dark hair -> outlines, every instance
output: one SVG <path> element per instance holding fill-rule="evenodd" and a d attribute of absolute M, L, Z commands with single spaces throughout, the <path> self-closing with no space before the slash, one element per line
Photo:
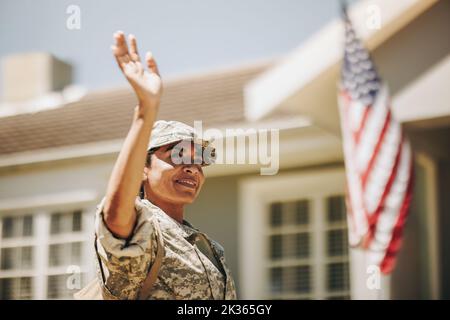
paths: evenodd
<path fill-rule="evenodd" d="M 144 199 L 145 197 L 144 185 L 145 184 L 141 183 L 140 192 L 139 190 L 139 195 L 140 199 Z"/>
<path fill-rule="evenodd" d="M 151 157 L 154 152 L 159 148 L 157 147 L 155 148 L 153 148 L 148 151 L 146 158 L 145 166 L 148 167 L 150 167 L 151 163 Z M 141 183 L 141 185 L 139 193 L 139 197 L 142 199 L 144 199 L 145 195 L 144 187 L 144 183 Z"/>

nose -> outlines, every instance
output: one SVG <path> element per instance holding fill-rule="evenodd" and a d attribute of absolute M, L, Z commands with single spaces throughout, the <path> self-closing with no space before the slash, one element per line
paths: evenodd
<path fill-rule="evenodd" d="M 186 165 L 183 167 L 183 171 L 186 173 L 188 173 L 194 175 L 200 175 L 201 171 L 199 168 L 199 165 L 192 164 L 190 165 Z"/>

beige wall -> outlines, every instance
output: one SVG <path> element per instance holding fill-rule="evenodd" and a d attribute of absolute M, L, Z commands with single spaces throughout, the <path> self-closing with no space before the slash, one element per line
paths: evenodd
<path fill-rule="evenodd" d="M 450 1 L 439 1 L 439 2 L 408 25 L 375 50 L 373 57 L 383 79 L 387 81 L 392 94 L 396 94 L 410 84 L 434 65 L 445 58 L 450 52 L 450 39 L 448 35 L 450 16 Z"/>
<path fill-rule="evenodd" d="M 101 194 L 105 192 L 107 180 L 113 165 L 113 158 L 108 157 L 85 160 L 74 159 L 55 163 L 47 163 L 40 165 L 36 165 L 12 169 L 0 168 L 0 201 L 23 198 L 81 190 L 92 190 Z"/>
<path fill-rule="evenodd" d="M 426 128 L 414 128 L 414 124 L 409 124 L 407 131 L 416 155 L 415 178 L 415 186 L 412 205 L 404 232 L 403 246 L 398 258 L 398 264 L 392 276 L 391 299 L 418 299 L 449 298 L 450 279 L 446 272 L 450 266 L 450 235 L 448 231 L 450 227 L 450 204 L 448 194 L 450 183 L 450 127 Z"/>

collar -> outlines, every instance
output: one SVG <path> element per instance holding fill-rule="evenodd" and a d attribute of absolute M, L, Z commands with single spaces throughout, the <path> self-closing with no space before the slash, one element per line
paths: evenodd
<path fill-rule="evenodd" d="M 159 207 L 157 206 L 147 199 L 141 199 L 153 208 L 159 213 L 159 215 L 165 218 L 172 224 L 176 225 L 181 229 L 183 233 L 183 237 L 187 240 L 192 238 L 191 237 L 195 234 L 200 233 L 200 230 L 194 227 L 191 223 L 184 219 L 183 219 L 182 223 L 179 222 L 173 218 L 165 212 Z"/>

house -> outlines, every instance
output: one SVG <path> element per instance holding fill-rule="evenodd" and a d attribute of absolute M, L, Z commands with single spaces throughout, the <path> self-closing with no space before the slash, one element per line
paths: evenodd
<path fill-rule="evenodd" d="M 334 20 L 284 59 L 165 80 L 165 91 L 158 118 L 179 120 L 192 125 L 195 120 L 202 120 L 205 128 L 277 129 L 279 134 L 279 169 L 276 175 L 261 175 L 259 164 L 217 164 L 206 169 L 207 180 L 197 202 L 187 207 L 186 219 L 225 246 L 228 264 L 235 275 L 239 297 L 246 299 L 283 299 L 412 298 L 435 299 L 450 297 L 450 278 L 443 271 L 449 267 L 450 238 L 444 231 L 450 222 L 450 204 L 445 195 L 450 179 L 450 97 L 445 85 L 450 73 L 450 44 L 448 35 L 449 3 L 444 1 L 410 0 L 399 3 L 382 0 L 374 1 L 387 15 L 380 29 L 361 34 L 373 53 L 381 74 L 389 82 L 395 114 L 402 123 L 415 148 L 416 185 L 413 203 L 397 268 L 391 276 L 383 278 L 381 288 L 370 291 L 366 285 L 368 275 L 357 250 L 348 248 L 344 197 L 345 177 L 336 98 L 342 31 L 340 22 Z M 76 289 L 94 276 L 93 243 L 93 212 L 104 194 L 109 175 L 128 129 L 136 101 L 128 87 L 91 92 L 73 101 L 60 96 L 50 107 L 33 109 L 33 104 L 21 104 L 21 113 L 0 116 L 0 299 L 50 299 L 69 298 Z M 69 79 L 63 74 L 71 70 L 48 56 L 33 55 L 17 57 L 41 66 L 35 77 L 10 77 L 9 89 L 17 91 L 19 83 L 27 90 L 27 100 L 58 88 Z M 351 7 L 350 17 L 361 17 L 368 2 L 363 0 Z M 4 105 L 13 109 L 20 97 L 11 94 L 15 101 Z M 236 145 L 226 146 L 240 153 L 248 151 Z M 49 84 L 46 88 L 38 87 L 36 80 Z M 362 24 L 355 19 L 355 29 Z M 55 75 L 53 65 L 60 66 Z"/>
<path fill-rule="evenodd" d="M 351 292 L 353 298 L 434 298 L 449 298 L 449 280 L 444 271 L 449 268 L 448 252 L 450 242 L 446 230 L 449 225 L 450 206 L 446 194 L 449 179 L 450 141 L 450 96 L 446 84 L 450 78 L 449 3 L 444 1 L 360 1 L 350 9 L 349 14 L 359 35 L 371 51 L 380 74 L 387 81 L 390 91 L 394 115 L 402 124 L 415 152 L 415 190 L 409 220 L 405 229 L 403 249 L 400 253 L 397 267 L 391 276 L 382 278 L 383 285 L 380 291 L 367 289 L 368 276 L 363 255 L 357 250 L 351 250 L 350 258 L 351 272 Z M 294 51 L 288 57 L 246 85 L 246 113 L 249 119 L 256 120 L 274 113 L 291 111 L 310 118 L 311 122 L 336 136 L 340 136 L 336 89 L 343 49 L 341 21 L 333 21 Z M 369 22 L 373 17 L 375 11 L 382 20 L 380 28 L 370 28 Z"/>

